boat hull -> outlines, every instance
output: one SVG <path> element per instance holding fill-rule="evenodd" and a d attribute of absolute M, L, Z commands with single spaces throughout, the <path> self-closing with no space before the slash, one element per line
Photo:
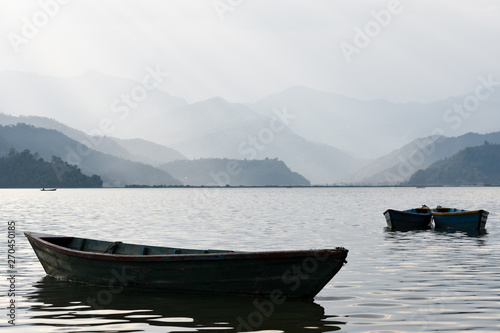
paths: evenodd
<path fill-rule="evenodd" d="M 427 213 L 418 213 L 416 209 L 409 210 L 405 211 L 400 211 L 391 209 L 387 209 L 384 213 L 388 227 L 394 230 L 420 230 L 427 229 L 431 228 L 432 219 L 432 215 L 429 210 Z"/>
<path fill-rule="evenodd" d="M 447 212 L 446 209 L 437 209 L 432 211 L 434 221 L 436 229 L 445 229 L 468 230 L 484 230 L 486 225 L 487 219 L 489 213 L 484 210 L 467 211 L 463 210 L 449 209 Z"/>
<path fill-rule="evenodd" d="M 162 290 L 190 293 L 261 295 L 277 295 L 281 297 L 302 298 L 313 298 L 337 273 L 344 264 L 348 251 L 344 248 L 298 251 L 242 252 L 208 250 L 204 253 L 192 253 L 188 250 L 184 250 L 179 254 L 156 254 L 150 255 L 137 253 L 137 255 L 104 253 L 104 248 L 110 247 L 113 243 L 94 240 L 84 240 L 93 247 L 99 245 L 102 252 L 91 252 L 85 249 L 78 250 L 59 245 L 70 241 L 73 245 L 77 238 L 29 233 L 25 234 L 47 274 L 60 279 L 76 281 L 107 287 L 112 291 L 124 288 Z M 134 249 L 147 248 L 139 245 L 121 243 L 119 247 Z M 148 247 L 152 251 L 160 251 L 160 247 Z"/>

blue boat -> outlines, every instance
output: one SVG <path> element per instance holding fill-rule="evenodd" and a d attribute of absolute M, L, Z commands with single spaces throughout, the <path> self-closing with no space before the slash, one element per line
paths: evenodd
<path fill-rule="evenodd" d="M 436 229 L 445 229 L 468 230 L 484 230 L 489 212 L 484 210 L 475 210 L 471 211 L 454 208 L 448 208 L 437 206 L 438 208 L 432 209 L 432 213 Z"/>
<path fill-rule="evenodd" d="M 390 229 L 394 230 L 413 230 L 430 229 L 432 221 L 432 216 L 431 209 L 425 205 L 421 206 L 423 207 L 404 210 L 402 211 L 390 209 L 387 210 L 383 213 L 386 219 L 387 224 Z"/>

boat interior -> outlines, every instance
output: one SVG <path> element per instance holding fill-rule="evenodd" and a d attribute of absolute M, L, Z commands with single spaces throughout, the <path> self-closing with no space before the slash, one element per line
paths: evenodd
<path fill-rule="evenodd" d="M 415 209 L 416 213 L 423 214 L 430 213 L 430 209 L 427 207 L 420 207 L 422 208 L 417 208 Z"/>
<path fill-rule="evenodd" d="M 455 208 L 450 208 L 438 206 L 434 209 L 433 210 L 434 212 L 445 213 L 452 213 L 457 212 L 461 212 L 464 210 L 459 210 Z"/>
<path fill-rule="evenodd" d="M 225 253 L 233 253 L 236 251 L 214 250 L 202 250 L 153 246 L 149 246 L 124 243 L 120 241 L 113 242 L 96 240 L 73 237 L 41 237 L 43 240 L 59 246 L 74 250 L 87 252 L 112 254 L 121 255 L 164 255 L 187 254 L 202 254 Z"/>

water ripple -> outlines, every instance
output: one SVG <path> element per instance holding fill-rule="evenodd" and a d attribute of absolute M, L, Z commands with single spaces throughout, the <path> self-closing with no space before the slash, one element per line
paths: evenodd
<path fill-rule="evenodd" d="M 500 188 L 428 188 L 424 191 L 408 188 L 354 188 L 306 189 L 287 189 L 91 189 L 85 190 L 61 189 L 48 196 L 36 190 L 0 190 L 2 197 L 2 212 L 6 220 L 17 220 L 16 251 L 18 261 L 16 285 L 17 325 L 8 329 L 25 333 L 38 332 L 197 332 L 202 331 L 225 332 L 249 331 L 268 332 L 390 332 L 473 331 L 500 332 L 500 227 L 500 202 L 490 199 L 500 197 Z M 267 312 L 256 306 L 253 298 L 180 295 L 126 291 L 115 295 L 109 303 L 98 307 L 87 300 L 99 292 L 100 288 L 47 278 L 22 231 L 36 231 L 122 241 L 179 247 L 255 250 L 326 248 L 343 246 L 349 249 L 348 263 L 325 287 L 312 302 L 286 302 Z M 402 232 L 393 232 L 386 229 L 382 212 L 388 208 L 408 208 L 422 203 L 450 205 L 462 208 L 482 208 L 490 211 L 486 233 L 430 230 Z M 4 287 L 0 292 L 3 303 L 8 295 Z M 5 258 L 7 248 L 3 245 L 0 255 Z M 2 270 L 0 278 L 5 279 L 7 274 Z M 2 328 L 8 326 L 3 316 Z"/>

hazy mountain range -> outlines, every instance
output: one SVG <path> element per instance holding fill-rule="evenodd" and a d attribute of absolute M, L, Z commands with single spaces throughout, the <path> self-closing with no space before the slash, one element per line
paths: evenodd
<path fill-rule="evenodd" d="M 158 184 L 181 185 L 182 183 L 166 172 L 150 165 L 133 161 L 97 151 L 83 145 L 77 141 L 70 138 L 58 131 L 50 129 L 36 127 L 24 124 L 19 124 L 14 126 L 0 126 L 0 135 L 3 139 L 1 143 L 2 147 L 2 152 L 11 147 L 19 151 L 27 149 L 48 161 L 54 156 L 60 157 L 64 161 L 78 166 L 84 174 L 89 175 L 96 174 L 100 176 L 107 186 L 116 186 L 120 187 L 129 184 L 139 184 L 154 185 Z"/>
<path fill-rule="evenodd" d="M 352 177 L 356 182 L 368 184 L 382 184 L 387 185 L 396 184 L 407 181 L 417 171 L 428 167 L 438 161 L 452 156 L 466 148 L 483 145 L 485 141 L 496 144 L 500 143 L 500 132 L 496 132 L 485 134 L 469 133 L 456 137 L 446 137 L 438 135 L 428 137 L 415 140 L 408 144 L 382 157 L 373 160 L 357 171 Z"/>
<path fill-rule="evenodd" d="M 21 151 L 27 150 L 49 162 L 53 156 L 60 157 L 64 161 L 77 166 L 87 175 L 97 174 L 102 177 L 105 186 L 120 187 L 128 185 L 145 185 L 150 186 L 159 185 L 172 186 L 185 185 L 208 186 L 223 186 L 227 185 L 240 186 L 267 186 L 310 185 L 309 181 L 299 174 L 291 171 L 283 162 L 276 159 L 254 160 L 200 159 L 202 160 L 171 159 L 168 163 L 158 164 L 158 160 L 167 160 L 172 151 L 165 147 L 142 140 L 117 140 L 110 138 L 87 137 L 81 143 L 56 130 L 38 127 L 19 122 L 14 125 L 0 126 L 0 157 L 8 155 L 11 148 Z M 114 155 L 115 150 L 119 155 L 133 157 L 153 155 L 165 155 L 162 157 L 157 156 L 155 165 L 142 162 L 137 162 Z M 107 150 L 111 147 L 117 148 L 110 153 L 105 153 L 91 148 L 90 142 L 95 142 L 95 146 Z M 138 146 L 142 148 L 141 155 L 131 154 L 128 147 L 136 150 Z M 22 117 L 22 119 L 39 121 L 41 117 Z M 13 120 L 12 116 L 0 115 L 0 121 L 6 119 Z M 57 125 L 56 121 L 45 119 L 46 124 L 52 122 Z M 19 179 L 28 179 L 29 175 L 23 175 Z M 97 143 L 104 142 L 102 146 Z M 177 153 L 175 157 L 182 156 Z"/>
<path fill-rule="evenodd" d="M 276 158 L 282 161 L 294 172 L 299 173 L 314 184 L 341 183 L 393 183 L 409 179 L 411 173 L 443 157 L 449 156 L 453 150 L 473 144 L 471 140 L 452 138 L 470 132 L 488 133 L 498 131 L 500 121 L 500 94 L 492 87 L 483 87 L 480 100 L 473 94 L 431 103 L 412 103 L 398 104 L 383 100 L 365 101 L 297 86 L 266 97 L 254 103 L 231 103 L 219 97 L 190 104 L 159 89 L 146 90 L 141 82 L 111 77 L 90 71 L 79 77 L 65 78 L 41 76 L 29 73 L 11 72 L 0 72 L 0 112 L 14 116 L 25 115 L 39 116 L 22 118 L 2 116 L 0 124 L 12 124 L 20 121 L 59 131 L 77 142 L 85 142 L 95 151 L 133 162 L 156 166 L 176 160 L 207 158 L 224 158 L 240 160 Z M 424 157 L 421 162 L 416 160 L 421 153 Z"/>
<path fill-rule="evenodd" d="M 38 127 L 55 130 L 78 142 L 85 144 L 94 150 L 132 161 L 155 165 L 161 164 L 176 160 L 187 158 L 179 152 L 173 149 L 142 139 L 119 139 L 114 137 L 104 136 L 91 136 L 81 131 L 63 124 L 53 119 L 39 116 L 22 116 L 18 117 L 2 114 L 0 114 L 0 125 L 15 125 L 19 123 L 29 124 Z"/>

